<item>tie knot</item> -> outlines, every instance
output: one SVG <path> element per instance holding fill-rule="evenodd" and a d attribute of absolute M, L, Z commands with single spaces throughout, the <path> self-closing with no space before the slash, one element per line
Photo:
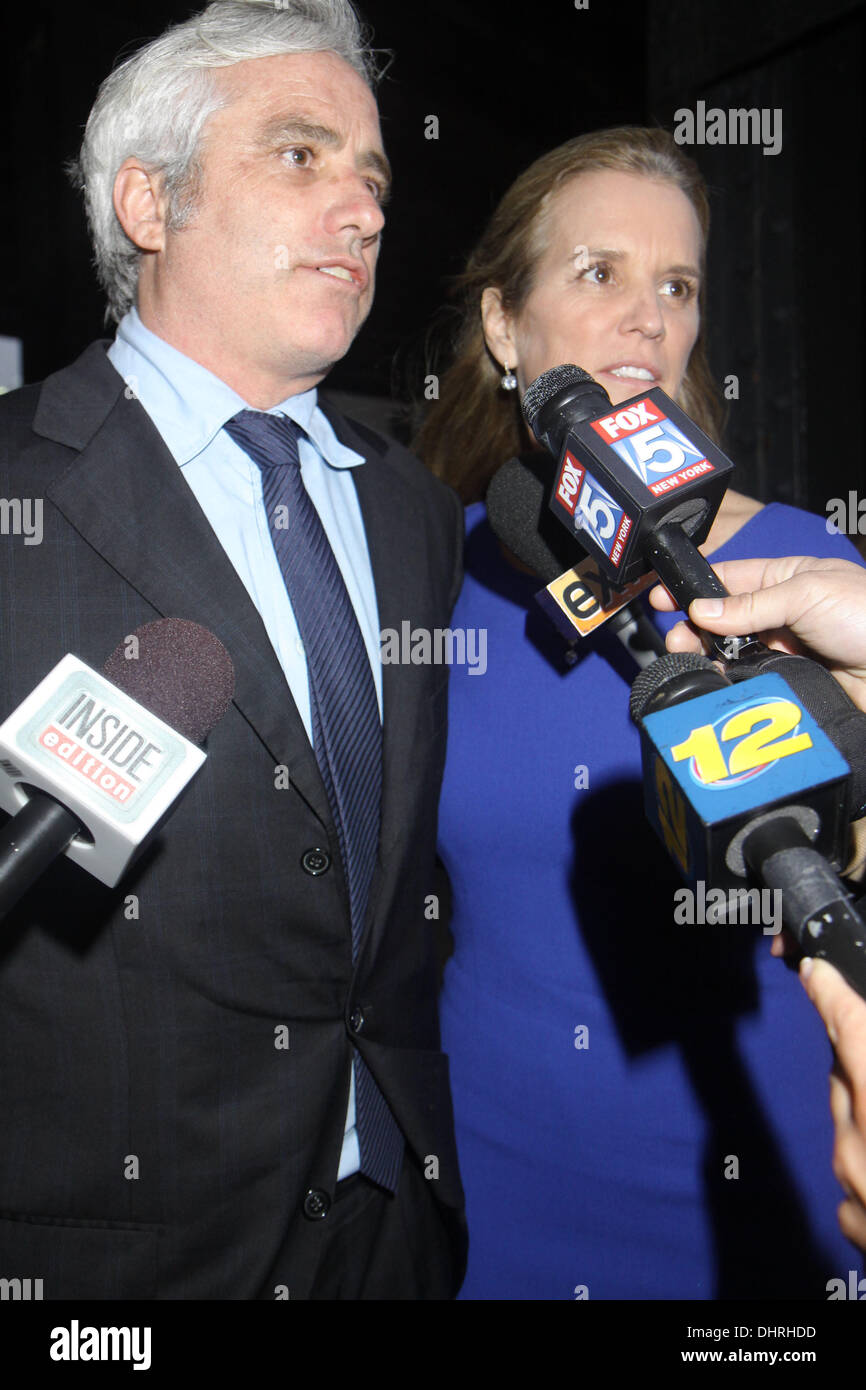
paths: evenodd
<path fill-rule="evenodd" d="M 289 465 L 299 466 L 298 439 L 305 436 L 304 429 L 289 417 L 251 410 L 240 411 L 225 424 L 224 429 L 261 469 Z"/>

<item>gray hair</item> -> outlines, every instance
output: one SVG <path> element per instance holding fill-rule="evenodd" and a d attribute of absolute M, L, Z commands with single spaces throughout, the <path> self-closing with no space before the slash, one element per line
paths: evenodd
<path fill-rule="evenodd" d="M 178 231 L 193 214 L 201 183 L 200 151 L 204 128 L 211 115 L 227 103 L 214 81 L 213 70 L 254 58 L 291 53 L 331 51 L 347 62 L 373 90 L 381 75 L 367 33 L 348 0 L 216 0 L 194 17 L 171 27 L 116 68 L 102 83 L 88 120 L 79 156 L 66 166 L 73 183 L 84 193 L 98 279 L 107 297 L 106 322 L 119 321 L 136 300 L 141 253 L 121 227 L 113 206 L 113 188 L 117 172 L 125 159 L 134 155 L 153 173 L 160 176 L 167 201 L 167 227 Z"/>

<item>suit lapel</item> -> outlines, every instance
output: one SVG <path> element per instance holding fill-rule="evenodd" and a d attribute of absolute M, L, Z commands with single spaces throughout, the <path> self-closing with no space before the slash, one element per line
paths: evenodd
<path fill-rule="evenodd" d="M 257 610 L 152 421 L 137 401 L 127 399 L 122 380 L 104 353 L 107 343 L 94 343 L 74 365 L 45 381 L 34 421 L 36 433 L 82 450 L 73 464 L 45 493 L 89 544 L 162 616 L 181 616 L 200 623 L 221 639 L 232 657 L 236 682 L 234 702 L 270 751 L 277 765 L 286 765 L 293 784 L 332 835 L 334 824 L 314 755 L 284 675 Z"/>

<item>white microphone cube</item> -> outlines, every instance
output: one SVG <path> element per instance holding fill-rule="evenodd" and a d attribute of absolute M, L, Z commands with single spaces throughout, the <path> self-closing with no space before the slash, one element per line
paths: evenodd
<path fill-rule="evenodd" d="M 160 821 L 207 758 L 203 751 L 96 671 L 72 655 L 66 655 L 0 727 L 0 807 L 14 816 L 29 799 L 28 787 L 48 793 L 74 814 L 93 840 L 76 835 L 65 854 L 106 885 L 114 887 Z"/>

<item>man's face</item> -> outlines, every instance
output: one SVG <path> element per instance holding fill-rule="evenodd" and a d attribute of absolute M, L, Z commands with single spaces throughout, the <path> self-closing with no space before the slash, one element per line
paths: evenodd
<path fill-rule="evenodd" d="M 152 278 L 142 277 L 140 308 L 147 325 L 229 382 L 253 405 L 277 391 L 273 401 L 313 386 L 346 352 L 370 310 L 389 171 L 383 151 L 375 100 L 360 76 L 333 53 L 275 56 L 246 61 L 216 73 L 229 104 L 211 117 L 203 133 L 201 194 L 189 224 L 175 232 L 167 231 L 162 255 L 145 261 Z"/>

